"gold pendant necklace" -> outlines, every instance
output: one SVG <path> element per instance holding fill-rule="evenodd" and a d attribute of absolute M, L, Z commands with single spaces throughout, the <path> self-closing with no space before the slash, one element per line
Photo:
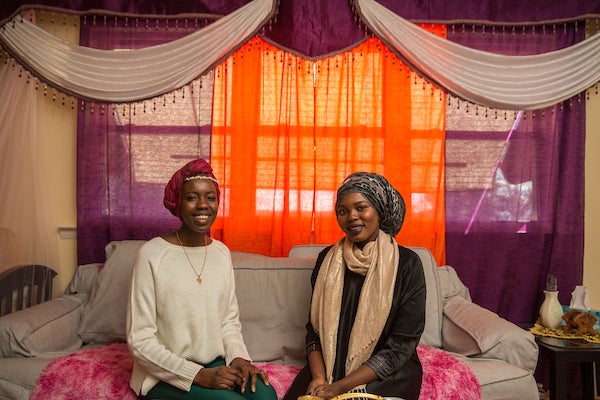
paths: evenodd
<path fill-rule="evenodd" d="M 205 239 L 205 243 L 204 247 L 205 249 L 203 262 L 202 267 L 200 273 L 197 273 L 195 268 L 191 261 L 183 244 L 180 238 L 178 230 L 176 232 L 176 236 L 179 243 L 190 266 L 196 275 L 197 276 L 196 281 L 200 284 L 202 283 L 202 279 L 201 276 L 205 267 L 206 260 L 207 256 L 207 250 L 206 237 Z"/>

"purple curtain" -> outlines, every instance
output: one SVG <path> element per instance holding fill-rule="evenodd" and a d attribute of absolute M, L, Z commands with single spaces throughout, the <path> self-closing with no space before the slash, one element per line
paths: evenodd
<path fill-rule="evenodd" d="M 447 160 L 463 159 L 464 168 L 457 169 L 457 165 L 447 165 L 446 216 L 446 232 L 447 264 L 454 266 L 468 288 L 475 302 L 522 326 L 530 326 L 537 319 L 548 273 L 557 275 L 560 302 L 569 305 L 571 293 L 576 285 L 582 284 L 583 273 L 584 201 L 585 98 L 575 99 L 550 109 L 526 113 L 507 143 L 502 160 L 493 176 L 492 185 L 486 192 L 484 184 L 472 184 L 468 188 L 454 189 L 456 180 L 487 183 L 492 176 L 492 170 L 479 171 L 476 158 L 489 157 L 480 151 L 469 153 L 457 146 L 447 146 Z M 513 55 L 522 55 L 550 51 L 571 45 L 583 39 L 583 29 L 572 24 L 565 24 L 556 29 L 522 29 L 491 32 L 488 26 L 486 33 L 479 28 L 452 26 L 448 28 L 448 39 L 479 49 Z M 464 143 L 484 149 L 490 141 L 501 144 L 506 140 L 508 132 L 471 131 L 459 129 L 447 132 L 447 142 Z M 501 111 L 497 118 L 505 118 Z"/>
<path fill-rule="evenodd" d="M 210 128 L 212 81 L 209 76 L 191 84 L 173 94 L 131 105 L 112 105 L 80 102 L 78 117 L 77 173 L 78 262 L 82 264 L 104 260 L 104 246 L 112 240 L 135 239 L 149 239 L 163 234 L 178 227 L 179 221 L 162 206 L 164 187 L 173 172 L 188 161 L 199 157 L 210 158 Z M 117 26 L 100 22 L 94 23 L 89 18 L 81 27 L 81 43 L 92 47 L 105 49 L 122 48 L 138 48 L 173 40 L 192 31 L 195 27 L 184 28 L 184 23 L 169 22 L 168 28 L 164 21 L 153 20 L 149 30 L 143 26 L 137 28 L 119 19 Z"/>

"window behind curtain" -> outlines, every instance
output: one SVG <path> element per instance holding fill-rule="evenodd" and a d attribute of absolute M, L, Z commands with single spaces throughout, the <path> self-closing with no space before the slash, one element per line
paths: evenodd
<path fill-rule="evenodd" d="M 278 49 L 259 39 L 253 40 L 241 48 L 215 71 L 212 155 L 212 163 L 225 191 L 221 206 L 222 216 L 214 224 L 213 235 L 221 239 L 234 250 L 250 251 L 273 256 L 285 256 L 295 244 L 332 244 L 343 236 L 334 216 L 335 192 L 347 175 L 356 171 L 370 171 L 384 174 L 404 196 L 408 209 L 404 227 L 397 239 L 403 244 L 424 246 L 431 249 L 440 261 L 444 260 L 443 151 L 445 95 L 417 77 L 377 39 L 372 38 L 345 53 L 316 61 L 304 59 Z"/>

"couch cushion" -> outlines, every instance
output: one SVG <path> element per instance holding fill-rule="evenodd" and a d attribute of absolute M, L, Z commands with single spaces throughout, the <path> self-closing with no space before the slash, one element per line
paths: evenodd
<path fill-rule="evenodd" d="M 451 319 L 444 316 L 442 326 L 442 346 L 445 350 L 467 356 L 475 355 L 481 353 L 481 350 L 476 340 L 471 335 L 458 325 L 451 320 Z"/>
<path fill-rule="evenodd" d="M 89 301 L 85 307 L 81 324 L 79 330 L 79 334 L 84 343 L 101 343 L 126 340 L 126 318 L 130 281 L 134 262 L 138 249 L 146 242 L 141 240 L 124 240 L 110 243 L 105 247 L 107 258 L 94 283 Z"/>
<path fill-rule="evenodd" d="M 17 312 L 6 315 L 0 318 L 0 357 L 32 357 L 48 352 L 73 350 L 79 348 L 82 343 L 76 332 L 81 316 L 85 296 L 69 295 L 64 295 L 57 298 Z"/>
<path fill-rule="evenodd" d="M 479 381 L 481 393 L 483 399 L 498 399 L 511 400 L 515 399 L 524 400 L 539 400 L 539 394 L 534 376 L 528 371 L 518 367 L 499 360 L 484 358 L 457 357 L 466 363 L 473 372 Z"/>
<path fill-rule="evenodd" d="M 55 358 L 68 353 L 53 353 L 46 356 L 11 358 L 3 358 L 0 364 L 0 399 L 29 399 L 39 377 L 45 367 Z"/>
<path fill-rule="evenodd" d="M 79 265 L 74 275 L 66 289 L 64 294 L 85 294 L 90 295 L 99 271 L 103 268 L 103 264 L 97 263 L 89 264 Z"/>
<path fill-rule="evenodd" d="M 310 278 L 314 265 L 314 259 L 304 258 L 269 257 L 248 253 L 232 252 L 232 256 L 236 281 L 236 292 L 239 306 L 243 337 L 253 361 L 275 361 L 298 365 L 306 363 L 305 339 L 311 293 Z"/>
<path fill-rule="evenodd" d="M 481 351 L 476 357 L 493 358 L 506 361 L 531 372 L 535 370 L 538 353 L 537 346 L 533 335 L 494 313 L 457 295 L 449 298 L 444 307 L 444 316 L 448 318 L 476 341 Z"/>

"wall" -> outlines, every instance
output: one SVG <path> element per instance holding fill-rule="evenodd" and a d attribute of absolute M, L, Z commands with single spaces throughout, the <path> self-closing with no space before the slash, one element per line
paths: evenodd
<path fill-rule="evenodd" d="M 600 158 L 597 153 L 600 149 L 600 93 L 600 83 L 593 88 L 589 90 L 589 100 L 586 105 L 586 146 L 585 183 L 586 187 L 585 200 L 585 207 L 584 270 L 583 285 L 588 288 L 591 308 L 600 310 L 600 268 L 597 263 L 600 258 L 600 248 L 598 244 L 600 240 L 600 177 L 597 172 L 600 168 Z M 586 37 L 591 36 L 600 30 L 600 20 L 588 21 L 586 28 Z"/>
<path fill-rule="evenodd" d="M 76 240 L 74 236 L 71 238 L 61 237 L 58 227 L 76 227 L 76 141 L 77 119 L 77 103 L 72 104 L 70 99 L 63 107 L 62 100 L 62 94 L 54 98 L 52 90 L 45 93 L 39 86 L 38 95 L 38 114 L 37 123 L 40 134 L 38 153 L 41 164 L 47 166 L 45 177 L 50 182 L 53 189 L 44 200 L 50 203 L 47 209 L 54 211 L 50 217 L 54 220 L 57 228 L 59 265 L 54 267 L 59 272 L 55 279 L 54 292 L 55 297 L 64 291 L 72 276 L 77 266 L 76 247 Z M 70 19 L 68 24 L 54 23 L 49 13 L 41 12 L 36 16 L 38 25 L 55 35 L 73 43 L 79 43 L 79 28 L 77 19 Z M 66 234 L 74 234 L 74 230 L 67 230 Z"/>
<path fill-rule="evenodd" d="M 76 215 L 76 150 L 76 110 L 71 108 L 70 100 L 63 107 L 61 98 L 53 100 L 51 94 L 46 96 L 40 91 L 38 105 L 38 124 L 47 132 L 40 144 L 39 154 L 40 160 L 48 166 L 47 177 L 56 189 L 48 200 L 56 211 L 54 217 L 58 235 L 58 227 L 74 228 L 77 222 Z M 600 268 L 597 264 L 600 259 L 600 246 L 596 245 L 600 240 L 600 176 L 596 171 L 600 171 L 600 159 L 597 155 L 600 144 L 600 96 L 592 88 L 587 105 L 586 170 L 585 244 L 584 271 L 583 284 L 589 289 L 591 308 L 600 309 Z M 59 249 L 60 263 L 56 268 L 59 273 L 56 281 L 55 294 L 63 291 L 70 279 L 76 267 L 76 239 L 68 237 L 72 231 L 63 229 L 63 237 L 59 237 Z M 41 24 L 52 33 L 74 43 L 78 42 L 78 24 L 53 24 L 47 16 Z"/>
<path fill-rule="evenodd" d="M 57 270 L 58 274 L 55 280 L 54 295 L 61 293 L 68 284 L 76 266 L 76 239 L 61 239 L 58 227 L 69 226 L 76 227 L 76 198 L 75 194 L 76 168 L 75 158 L 76 150 L 76 112 L 67 107 L 57 104 L 50 96 L 40 93 L 38 100 L 38 125 L 41 132 L 38 153 L 40 162 L 47 166 L 45 178 L 49 180 L 53 189 L 48 194 L 44 201 L 49 203 L 48 209 L 53 211 L 53 216 L 55 223 L 59 246 L 58 253 L 60 264 Z"/>
<path fill-rule="evenodd" d="M 600 244 L 600 199 L 600 158 L 597 154 L 600 150 L 600 94 L 595 94 L 597 90 L 592 88 L 590 98 L 586 105 L 586 155 L 585 182 L 586 186 L 585 201 L 585 222 L 584 274 L 583 283 L 588 289 L 591 308 L 600 310 Z"/>

